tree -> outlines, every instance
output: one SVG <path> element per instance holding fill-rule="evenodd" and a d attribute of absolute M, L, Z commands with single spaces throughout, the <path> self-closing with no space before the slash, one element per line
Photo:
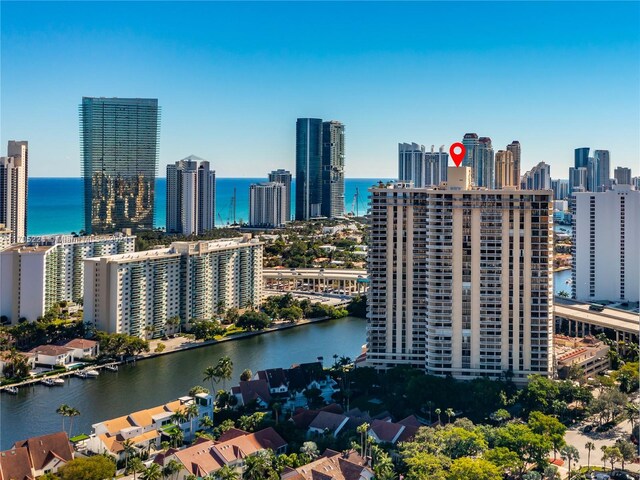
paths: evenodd
<path fill-rule="evenodd" d="M 29 376 L 29 364 L 25 356 L 14 349 L 12 349 L 7 358 L 4 365 L 3 375 L 7 378 L 18 380 L 25 378 Z"/>
<path fill-rule="evenodd" d="M 219 359 L 217 365 L 216 363 L 216 367 L 218 374 L 218 378 L 223 381 L 223 388 L 226 392 L 226 381 L 232 379 L 233 369 L 233 363 L 229 356 L 224 356 Z"/>
<path fill-rule="evenodd" d="M 61 480 L 102 480 L 115 477 L 116 467 L 115 463 L 105 456 L 99 455 L 89 457 L 80 457 L 72 460 L 58 471 Z"/>
<path fill-rule="evenodd" d="M 188 391 L 189 396 L 194 397 L 198 394 L 201 393 L 209 394 L 210 393 L 209 389 L 199 385 L 193 387 Z"/>
<path fill-rule="evenodd" d="M 571 466 L 572 462 L 577 462 L 580 457 L 578 449 L 574 446 L 570 445 L 564 445 L 560 450 L 560 454 L 562 459 L 568 463 L 568 478 L 571 478 Z"/>
<path fill-rule="evenodd" d="M 495 432 L 495 445 L 498 447 L 505 447 L 517 453 L 520 459 L 526 463 L 536 463 L 541 470 L 547 464 L 547 455 L 552 446 L 551 440 L 541 434 L 537 434 L 531 430 L 529 426 L 516 423 L 511 423 L 499 428 Z M 520 475 L 524 474 L 521 470 Z"/>
<path fill-rule="evenodd" d="M 200 412 L 199 411 L 198 405 L 194 402 L 195 403 L 192 403 L 187 407 L 185 411 L 185 415 L 186 419 L 190 422 L 190 430 L 192 439 L 195 433 L 193 425 L 193 420 L 198 417 Z"/>
<path fill-rule="evenodd" d="M 438 419 L 438 424 L 441 424 L 441 420 L 440 416 L 441 414 L 441 410 L 440 408 L 436 408 L 434 412 L 436 415 Z"/>
<path fill-rule="evenodd" d="M 136 480 L 137 473 L 143 471 L 145 467 L 142 461 L 139 457 L 132 457 L 129 463 L 129 472 L 133 473 L 134 480 Z"/>
<path fill-rule="evenodd" d="M 316 443 L 312 441 L 308 441 L 303 443 L 302 447 L 300 449 L 300 453 L 308 456 L 312 460 L 318 457 L 319 453 L 318 447 Z"/>
<path fill-rule="evenodd" d="M 596 448 L 594 443 L 590 441 L 585 443 L 585 448 L 588 452 L 588 456 L 587 461 L 588 463 L 587 468 L 589 472 L 590 470 L 590 456 L 592 451 Z"/>
<path fill-rule="evenodd" d="M 212 391 L 215 391 L 215 384 L 219 383 L 220 379 L 218 375 L 218 368 L 217 370 L 215 366 L 210 366 L 206 367 L 203 373 L 204 376 L 203 381 L 211 381 L 212 385 Z"/>
<path fill-rule="evenodd" d="M 269 326 L 271 321 L 266 313 L 262 312 L 252 311 L 247 311 L 240 316 L 235 323 L 237 327 L 245 329 L 249 331 L 256 330 L 261 330 Z"/>
<path fill-rule="evenodd" d="M 80 415 L 80 411 L 76 408 L 70 407 L 67 414 L 70 418 L 69 438 L 70 437 L 71 437 L 73 422 L 73 418 Z"/>
<path fill-rule="evenodd" d="M 503 476 L 500 470 L 497 466 L 490 462 L 481 458 L 474 459 L 474 458 L 464 457 L 457 459 L 452 463 L 451 468 L 447 476 L 447 480 L 501 480 Z"/>
<path fill-rule="evenodd" d="M 625 416 L 631 424 L 631 429 L 633 430 L 639 415 L 640 415 L 640 411 L 638 405 L 632 402 L 628 402 L 625 407 Z"/>
<path fill-rule="evenodd" d="M 435 434 L 436 443 L 439 445 L 443 453 L 448 457 L 455 459 L 462 457 L 474 457 L 487 449 L 487 443 L 482 434 L 472 430 L 467 430 L 463 428 L 454 426 L 448 424 L 446 428 L 438 430 Z"/>
<path fill-rule="evenodd" d="M 180 463 L 174 459 L 171 459 L 164 468 L 162 473 L 164 477 L 172 477 L 178 473 L 179 473 L 182 467 L 181 463 Z"/>
<path fill-rule="evenodd" d="M 368 438 L 367 435 L 370 426 L 369 424 L 365 422 L 360 425 L 356 428 L 356 432 L 360 434 L 360 448 L 361 450 L 360 455 L 363 459 L 365 457 L 366 447 L 366 443 Z"/>
<path fill-rule="evenodd" d="M 496 422 L 501 425 L 502 424 L 510 419 L 511 417 L 510 413 L 507 410 L 503 409 L 498 409 L 498 410 L 494 412 L 490 415 L 490 419 Z"/>
<path fill-rule="evenodd" d="M 269 450 L 260 452 L 245 459 L 245 470 L 243 478 L 246 480 L 275 480 L 279 478 L 272 465 L 272 461 L 273 453 Z"/>
<path fill-rule="evenodd" d="M 211 475 L 214 480 L 240 480 L 240 475 L 236 469 L 228 465 L 225 465 Z"/>
<path fill-rule="evenodd" d="M 448 418 L 448 422 L 450 425 L 451 421 L 451 417 L 455 416 L 455 413 L 453 409 L 451 408 L 447 408 L 445 412 Z"/>
<path fill-rule="evenodd" d="M 617 446 L 603 446 L 602 449 L 603 453 L 602 460 L 605 463 L 611 463 L 611 470 L 613 470 L 616 462 L 622 461 L 622 454 Z"/>
<path fill-rule="evenodd" d="M 504 447 L 496 447 L 496 448 L 485 451 L 482 457 L 486 460 L 489 461 L 507 473 L 510 474 L 524 469 L 523 463 L 519 458 L 516 452 L 514 452 Z"/>
<path fill-rule="evenodd" d="M 446 465 L 446 459 L 424 451 L 419 451 L 409 457 L 403 458 L 408 468 L 406 478 L 406 480 L 444 479 L 445 477 L 444 469 Z"/>
<path fill-rule="evenodd" d="M 214 427 L 215 423 L 211 417 L 207 415 L 205 415 L 200 419 L 199 424 L 201 428 L 208 430 L 212 429 Z"/>
<path fill-rule="evenodd" d="M 143 471 L 141 476 L 141 480 L 159 480 L 163 478 L 163 472 L 161 466 L 156 463 L 151 463 L 147 469 Z"/>
<path fill-rule="evenodd" d="M 130 439 L 125 439 L 122 443 L 123 449 L 125 456 L 125 472 L 128 468 L 128 461 L 130 457 L 135 451 L 134 442 Z"/>
<path fill-rule="evenodd" d="M 240 380 L 243 381 L 250 381 L 253 376 L 253 374 L 251 370 L 249 369 L 245 369 L 240 376 Z"/>
<path fill-rule="evenodd" d="M 57 414 L 61 415 L 62 419 L 62 430 L 65 431 L 65 416 L 66 418 L 71 407 L 69 405 L 65 404 L 61 404 L 56 410 Z"/>
<path fill-rule="evenodd" d="M 274 413 L 275 419 L 275 424 L 278 425 L 279 423 L 279 415 L 282 408 L 282 407 L 281 403 L 277 402 L 274 402 L 272 405 L 272 409 Z"/>
<path fill-rule="evenodd" d="M 534 433 L 545 436 L 551 440 L 555 459 L 557 450 L 564 445 L 564 436 L 567 428 L 556 418 L 550 416 L 534 410 L 529 416 L 528 425 Z"/>
<path fill-rule="evenodd" d="M 632 443 L 628 441 L 624 440 L 617 440 L 614 447 L 617 447 L 620 453 L 621 468 L 624 469 L 625 463 L 628 462 L 632 462 L 637 456 L 637 447 Z"/>

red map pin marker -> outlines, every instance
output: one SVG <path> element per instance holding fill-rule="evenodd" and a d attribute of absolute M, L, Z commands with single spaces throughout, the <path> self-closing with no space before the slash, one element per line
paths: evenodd
<path fill-rule="evenodd" d="M 456 166 L 459 167 L 465 155 L 466 151 L 465 146 L 461 143 L 458 142 L 451 145 L 450 150 L 450 154 Z"/>

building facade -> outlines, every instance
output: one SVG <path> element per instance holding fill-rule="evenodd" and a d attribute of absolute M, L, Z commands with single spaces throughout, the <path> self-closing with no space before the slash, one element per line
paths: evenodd
<path fill-rule="evenodd" d="M 249 226 L 254 227 L 274 228 L 284 226 L 287 221 L 287 189 L 285 185 L 277 182 L 264 182 L 266 183 L 251 184 L 250 189 L 249 216 Z"/>
<path fill-rule="evenodd" d="M 84 182 L 84 196 L 85 232 L 89 234 L 111 233 L 127 228 L 138 230 L 152 230 L 154 220 L 154 196 L 158 157 L 160 110 L 157 99 L 125 98 L 105 98 L 83 97 L 79 110 L 81 126 L 81 151 Z"/>
<path fill-rule="evenodd" d="M 437 186 L 442 182 L 447 180 L 447 171 L 449 158 L 445 150 L 444 145 L 440 147 L 439 151 L 435 151 L 435 147 L 431 145 L 431 151 L 427 152 L 424 146 L 413 143 L 398 143 L 398 178 L 400 182 L 412 182 L 416 187 Z"/>
<path fill-rule="evenodd" d="M 16 243 L 25 239 L 27 235 L 27 210 L 28 188 L 28 141 L 8 141 L 7 157 L 0 157 L 0 221 L 10 232 L 11 243 Z"/>
<path fill-rule="evenodd" d="M 617 167 L 614 172 L 614 179 L 618 185 L 632 185 L 632 173 L 630 168 L 624 167 Z"/>
<path fill-rule="evenodd" d="M 263 244 L 247 237 L 213 241 L 189 242 L 174 242 L 167 248 L 89 259 L 85 260 L 84 320 L 99 329 L 112 333 L 123 333 L 149 338 L 163 335 L 167 328 L 167 320 L 178 316 L 183 323 L 192 320 L 209 320 L 223 308 L 243 308 L 260 303 L 262 292 L 262 270 Z"/>
<path fill-rule="evenodd" d="M 43 316 L 54 304 L 62 301 L 71 302 L 81 302 L 84 294 L 84 259 L 121 253 L 132 253 L 135 249 L 135 237 L 127 233 L 119 233 L 114 235 L 86 236 L 58 235 L 29 238 L 28 242 L 11 246 L 0 253 L 0 315 L 6 315 L 13 324 L 21 318 L 34 321 Z"/>
<path fill-rule="evenodd" d="M 5 226 L 4 224 L 0 224 L 0 251 L 4 250 L 4 249 L 9 247 L 12 243 L 12 231 Z"/>
<path fill-rule="evenodd" d="M 307 220 L 311 218 L 322 216 L 333 218 L 344 215 L 344 168 L 345 152 L 344 125 L 337 121 L 330 121 L 324 122 L 320 119 L 308 118 L 299 118 L 296 125 L 296 220 Z"/>
<path fill-rule="evenodd" d="M 210 163 L 194 155 L 190 155 L 172 165 L 167 165 L 166 169 L 167 181 L 166 204 L 166 232 L 171 233 L 177 233 L 185 235 L 199 235 L 212 230 L 215 226 L 215 171 L 210 169 Z"/>
<path fill-rule="evenodd" d="M 382 369 L 400 365 L 411 365 L 434 375 L 451 375 L 455 378 L 468 379 L 484 376 L 496 378 L 508 371 L 512 373 L 515 381 L 524 382 L 529 374 L 551 375 L 552 369 L 553 297 L 553 242 L 552 191 L 538 191 L 469 189 L 454 190 L 450 188 L 418 189 L 399 183 L 371 189 L 371 242 L 369 249 L 368 337 L 367 364 Z"/>
<path fill-rule="evenodd" d="M 476 152 L 476 162 L 473 168 L 473 172 L 472 176 L 474 180 L 474 184 L 479 187 L 485 187 L 491 189 L 493 189 L 495 185 L 495 165 L 494 152 L 491 140 L 489 137 L 480 137 L 478 141 L 478 146 Z"/>
<path fill-rule="evenodd" d="M 499 150 L 495 156 L 495 189 L 501 189 L 504 187 L 519 187 L 519 176 L 517 182 L 514 176 L 514 164 L 513 153 L 510 151 Z"/>
<path fill-rule="evenodd" d="M 582 301 L 622 301 L 637 302 L 639 298 L 640 284 L 640 271 L 638 257 L 637 239 L 640 238 L 640 192 L 629 185 L 617 185 L 611 190 L 599 193 L 584 192 L 574 194 L 574 200 L 571 204 L 572 212 L 573 233 L 572 298 Z"/>
<path fill-rule="evenodd" d="M 531 190 L 548 190 L 552 189 L 550 170 L 550 166 L 544 162 L 540 162 L 530 170 L 524 174 L 521 180 L 521 188 Z"/>
<path fill-rule="evenodd" d="M 594 191 L 602 192 L 609 188 L 610 172 L 610 155 L 608 150 L 594 150 L 594 161 L 597 167 L 596 182 L 596 190 Z"/>
<path fill-rule="evenodd" d="M 287 170 L 282 169 L 278 169 L 273 171 L 268 174 L 268 181 L 271 182 L 281 183 L 281 184 L 285 185 L 286 191 L 285 195 L 286 203 L 286 222 L 290 221 L 292 217 L 291 204 L 291 193 L 292 174 Z"/>
<path fill-rule="evenodd" d="M 521 172 L 521 148 L 520 144 L 518 140 L 513 140 L 508 146 L 507 144 L 506 150 L 512 153 L 513 159 L 513 170 L 512 175 L 513 183 L 518 189 Z"/>

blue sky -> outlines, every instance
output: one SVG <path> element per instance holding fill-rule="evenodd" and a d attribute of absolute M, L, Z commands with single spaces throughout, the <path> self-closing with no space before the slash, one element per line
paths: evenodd
<path fill-rule="evenodd" d="M 575 146 L 611 150 L 612 165 L 632 166 L 634 175 L 640 174 L 640 3 L 556 2 L 337 3 L 99 2 L 1 2 L 1 72 L 0 151 L 4 153 L 8 139 L 25 139 L 30 141 L 30 175 L 35 176 L 80 176 L 78 106 L 82 96 L 158 97 L 162 112 L 159 172 L 163 177 L 166 164 L 193 154 L 210 160 L 220 176 L 262 176 L 275 167 L 294 169 L 295 119 L 308 116 L 339 120 L 346 124 L 346 176 L 351 177 L 394 177 L 397 173 L 397 142 L 410 141 L 437 146 L 460 141 L 465 131 L 491 137 L 496 151 L 515 139 L 521 141 L 523 166 L 526 170 L 541 160 L 552 164 L 552 178 L 566 178 Z"/>

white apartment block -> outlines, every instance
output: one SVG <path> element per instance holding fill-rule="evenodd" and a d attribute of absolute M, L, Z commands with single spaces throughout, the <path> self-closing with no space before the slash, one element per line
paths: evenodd
<path fill-rule="evenodd" d="M 259 227 L 272 228 L 284 226 L 290 215 L 287 210 L 287 188 L 284 184 L 275 182 L 263 182 L 265 183 L 251 184 L 250 189 L 249 216 L 249 225 L 253 227 Z"/>
<path fill-rule="evenodd" d="M 445 150 L 444 146 L 439 147 L 439 151 L 435 151 L 435 147 L 431 145 L 431 151 L 427 152 L 424 146 L 414 143 L 398 143 L 398 180 L 406 183 L 411 182 L 417 187 L 437 186 L 442 182 L 447 180 L 447 166 L 449 157 Z"/>
<path fill-rule="evenodd" d="M 118 253 L 133 252 L 135 248 L 135 237 L 126 232 L 112 235 L 76 236 L 66 235 L 31 237 L 27 243 L 16 244 L 0 252 L 0 315 L 6 315 L 14 324 L 20 318 L 25 318 L 30 321 L 34 321 L 45 314 L 55 303 L 62 301 L 78 302 L 82 299 L 84 283 L 84 266 L 83 261 L 87 258 Z"/>
<path fill-rule="evenodd" d="M 573 230 L 572 297 L 581 301 L 622 301 L 639 302 L 640 281 L 640 271 L 638 257 L 638 240 L 640 236 L 640 192 L 630 185 L 614 185 L 612 190 L 595 193 L 587 192 L 575 193 L 571 203 Z"/>
<path fill-rule="evenodd" d="M 445 186 L 433 189 L 415 188 L 406 184 L 399 183 L 371 189 L 371 243 L 369 247 L 368 341 L 367 364 L 381 369 L 408 364 L 435 375 L 451 375 L 459 380 L 485 376 L 495 378 L 509 371 L 517 382 L 525 382 L 529 374 L 551 375 L 552 369 L 553 299 L 553 228 L 551 191 L 455 189 Z M 449 177 L 457 171 L 450 168 Z"/>
<path fill-rule="evenodd" d="M 89 259 L 85 260 L 84 320 L 94 324 L 98 329 L 113 333 L 124 333 L 145 337 L 160 336 L 165 332 L 167 320 L 178 316 L 182 321 L 210 319 L 216 315 L 220 306 L 240 308 L 259 304 L 262 293 L 262 278 L 263 244 L 245 237 L 231 239 L 194 242 L 174 242 L 167 248 Z"/>
<path fill-rule="evenodd" d="M 27 205 L 28 183 L 28 141 L 8 141 L 8 157 L 0 157 L 0 220 L 11 232 L 11 243 L 16 243 L 25 239 L 27 234 Z"/>

